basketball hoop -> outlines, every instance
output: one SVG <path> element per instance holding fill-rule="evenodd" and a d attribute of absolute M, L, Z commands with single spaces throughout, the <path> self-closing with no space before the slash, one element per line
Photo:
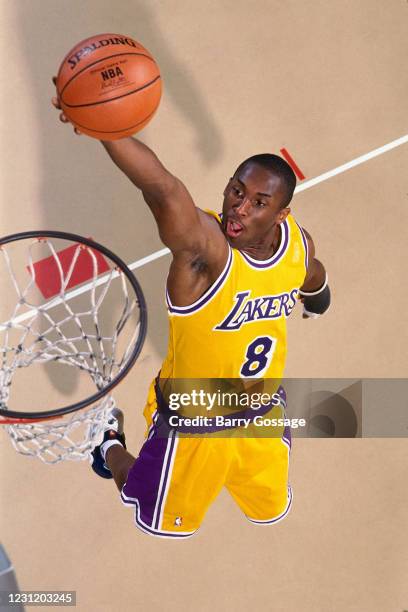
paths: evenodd
<path fill-rule="evenodd" d="M 95 445 L 99 443 L 115 402 L 110 392 L 130 371 L 142 349 L 147 329 L 147 313 L 143 293 L 135 277 L 123 261 L 108 249 L 88 238 L 60 231 L 29 231 L 0 238 L 0 289 L 2 296 L 0 308 L 0 424 L 4 426 L 16 450 L 24 455 L 35 456 L 47 463 L 88 458 Z M 67 386 L 68 380 L 70 402 L 56 408 L 54 403 L 62 403 L 57 388 Z M 34 407 L 21 409 L 21 405 Z"/>

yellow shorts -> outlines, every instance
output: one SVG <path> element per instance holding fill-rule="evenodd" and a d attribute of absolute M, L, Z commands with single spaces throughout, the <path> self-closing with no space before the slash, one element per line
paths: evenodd
<path fill-rule="evenodd" d="M 157 409 L 157 402 L 154 387 L 152 383 L 144 413 L 148 424 L 146 439 L 122 489 L 121 498 L 125 505 L 134 506 L 136 525 L 143 531 L 152 535 L 182 538 L 191 536 L 199 528 L 207 510 L 224 485 L 249 520 L 257 524 L 272 524 L 281 520 L 288 514 L 292 500 L 292 493 L 288 481 L 288 472 L 290 448 L 290 434 L 287 429 L 280 438 L 260 437 L 209 437 L 197 436 L 185 437 L 172 429 L 166 436 L 161 435 L 161 416 Z"/>

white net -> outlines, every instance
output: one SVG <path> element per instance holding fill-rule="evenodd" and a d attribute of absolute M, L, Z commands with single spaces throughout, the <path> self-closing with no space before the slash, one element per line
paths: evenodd
<path fill-rule="evenodd" d="M 24 423 L 4 426 L 14 447 L 20 454 L 36 457 L 46 463 L 52 464 L 64 460 L 90 460 L 90 454 L 96 445 L 101 441 L 104 429 L 115 405 L 113 397 L 108 395 L 99 402 L 79 412 L 74 413 L 68 417 L 47 422 Z"/>
<path fill-rule="evenodd" d="M 17 244 L 19 251 L 24 248 L 26 254 L 10 257 L 10 249 L 16 250 L 16 242 L 2 246 L 0 252 L 2 279 L 6 273 L 10 283 L 5 294 L 10 298 L 10 286 L 15 293 L 9 313 L 0 326 L 0 408 L 11 411 L 10 401 L 17 379 L 30 367 L 31 376 L 23 381 L 17 393 L 27 412 L 27 394 L 38 379 L 39 390 L 29 392 L 30 405 L 35 412 L 43 411 L 49 396 L 53 397 L 52 382 L 56 379 L 63 383 L 68 378 L 67 369 L 75 368 L 80 374 L 80 379 L 71 386 L 76 388 L 77 397 L 70 396 L 70 405 L 103 389 L 117 377 L 129 363 L 141 333 L 141 319 L 139 299 L 125 274 L 94 249 L 82 244 L 47 238 Z M 52 420 L 18 422 L 4 425 L 15 448 L 21 454 L 37 457 L 48 464 L 68 459 L 76 460 L 89 458 L 94 446 L 100 442 L 108 419 L 115 404 L 111 395 L 107 395 L 83 409 Z M 78 285 L 77 280 L 85 275 L 87 283 Z M 40 366 L 47 369 L 45 373 L 35 371 Z M 1 312 L 4 318 L 4 307 Z"/>

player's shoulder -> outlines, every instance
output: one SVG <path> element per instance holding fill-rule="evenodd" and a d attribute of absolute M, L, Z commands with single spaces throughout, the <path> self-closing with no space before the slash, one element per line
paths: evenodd
<path fill-rule="evenodd" d="M 301 230 L 308 242 L 313 242 L 312 236 L 310 235 L 309 231 L 304 228 L 304 227 L 299 225 L 300 230 Z"/>
<path fill-rule="evenodd" d="M 304 227 L 299 225 L 299 227 L 306 243 L 306 247 L 308 263 L 308 267 L 310 265 L 315 256 L 315 247 L 314 242 L 311 235 L 310 234 Z"/>
<path fill-rule="evenodd" d="M 315 247 L 313 239 L 309 231 L 304 228 L 303 225 L 296 220 L 292 214 L 287 215 L 287 219 L 292 228 L 295 228 L 298 233 L 298 239 L 302 241 L 306 250 L 308 262 L 309 264 L 314 257 L 315 253 Z"/>
<path fill-rule="evenodd" d="M 310 252 L 308 253 L 313 252 L 314 255 L 315 247 L 314 242 L 311 235 L 310 234 L 304 227 L 301 227 L 301 230 L 306 239 L 309 251 Z"/>
<path fill-rule="evenodd" d="M 302 235 L 304 239 L 304 240 L 308 242 L 309 246 L 313 246 L 313 240 L 308 230 L 305 229 L 302 224 L 297 221 L 294 216 L 290 213 L 286 218 L 292 227 L 297 228 L 298 230 Z"/>

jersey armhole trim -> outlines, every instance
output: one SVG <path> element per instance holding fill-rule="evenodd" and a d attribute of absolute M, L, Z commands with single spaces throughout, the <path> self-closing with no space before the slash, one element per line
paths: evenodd
<path fill-rule="evenodd" d="M 173 306 L 167 288 L 166 289 L 166 300 L 168 309 L 171 314 L 180 315 L 189 315 L 196 312 L 202 308 L 213 299 L 218 292 L 220 290 L 227 279 L 231 268 L 233 256 L 231 247 L 228 245 L 229 252 L 227 262 L 223 270 L 218 278 L 199 299 L 192 304 L 187 306 Z"/>
<path fill-rule="evenodd" d="M 305 264 L 306 272 L 308 269 L 308 263 L 309 249 L 307 239 L 303 229 L 296 221 L 296 224 L 298 227 L 300 231 L 305 251 Z"/>

